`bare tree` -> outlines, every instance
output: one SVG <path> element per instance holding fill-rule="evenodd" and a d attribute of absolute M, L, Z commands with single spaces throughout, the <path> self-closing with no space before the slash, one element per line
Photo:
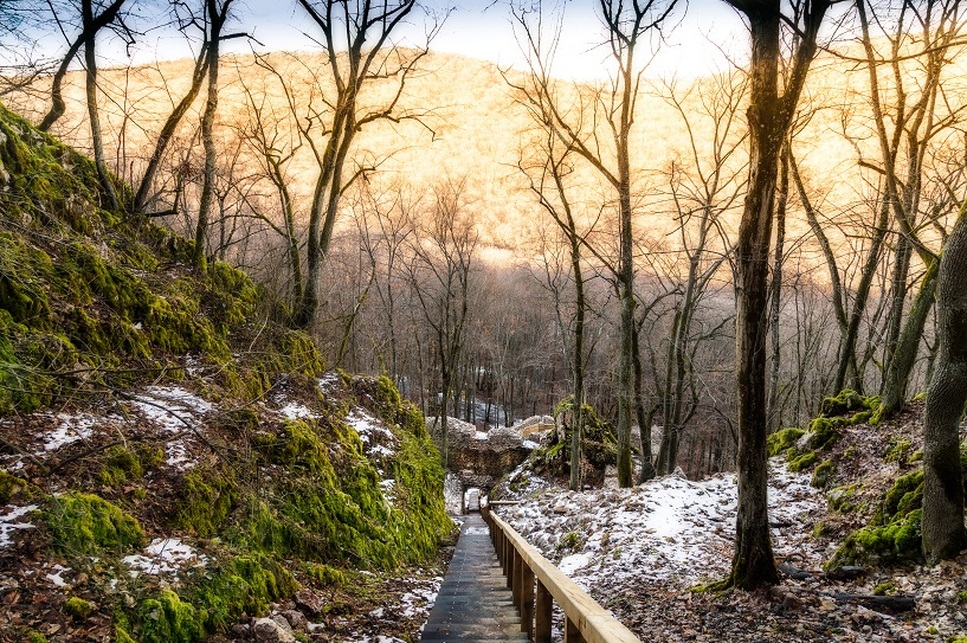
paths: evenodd
<path fill-rule="evenodd" d="M 832 1 L 824 0 L 796 3 L 793 17 L 783 17 L 780 0 L 724 0 L 746 17 L 751 33 L 750 89 L 748 110 L 750 153 L 749 183 L 740 224 L 735 263 L 737 392 L 738 410 L 738 512 L 736 524 L 736 545 L 731 574 L 721 585 L 749 589 L 777 582 L 778 576 L 769 533 L 767 493 L 766 438 L 767 433 L 766 374 L 769 262 L 779 163 L 783 146 L 811 63 L 817 49 L 818 32 Z M 780 64 L 784 58 L 780 38 L 785 23 L 795 26 L 795 41 L 791 68 L 784 88 L 780 90 Z"/>
<path fill-rule="evenodd" d="M 206 0 L 205 10 L 210 26 L 207 48 L 207 98 L 201 124 L 201 137 L 204 150 L 204 162 L 203 183 L 194 238 L 193 265 L 199 272 L 204 272 L 207 265 L 207 245 L 209 221 L 214 194 L 215 175 L 219 150 L 214 135 L 214 127 L 218 106 L 218 92 L 219 52 L 222 32 L 232 0 Z"/>
<path fill-rule="evenodd" d="M 82 0 L 80 28 L 78 33 L 71 39 L 66 35 L 64 23 L 54 9 L 52 18 L 69 41 L 68 49 L 54 75 L 51 87 L 51 107 L 38 126 L 39 130 L 46 131 L 66 112 L 66 104 L 63 98 L 63 82 L 72 63 L 82 48 L 93 48 L 96 37 L 102 30 L 116 23 L 121 18 L 121 10 L 126 0 L 112 0 L 107 4 L 99 7 L 100 11 L 96 13 L 93 0 Z"/>
<path fill-rule="evenodd" d="M 320 268 L 331 241 L 339 209 L 340 198 L 348 183 L 358 176 L 359 171 L 346 180 L 344 173 L 352 144 L 358 132 L 371 123 L 380 120 L 397 121 L 411 116 L 397 109 L 406 81 L 428 49 L 404 50 L 395 46 L 391 40 L 394 33 L 416 6 L 416 0 L 298 0 L 300 4 L 321 32 L 321 39 L 335 83 L 335 96 L 328 100 L 325 113 L 309 106 L 309 124 L 321 124 L 326 143 L 320 148 L 312 138 L 308 139 L 319 167 L 312 200 L 308 225 L 306 281 L 301 300 L 296 306 L 292 320 L 298 327 L 309 327 L 317 311 Z M 396 80 L 396 90 L 387 102 L 373 109 L 360 105 L 360 94 L 364 87 L 389 79 Z"/>
<path fill-rule="evenodd" d="M 613 191 L 618 213 L 618 258 L 615 271 L 620 303 L 620 338 L 617 398 L 618 477 L 620 485 L 625 487 L 633 485 L 631 449 L 631 430 L 636 408 L 634 354 L 635 301 L 634 292 L 634 257 L 631 140 L 642 70 L 639 60 L 641 46 L 647 46 L 647 36 L 660 28 L 675 7 L 676 0 L 650 0 L 628 4 L 618 0 L 600 0 L 597 4 L 601 19 L 607 31 L 607 44 L 614 66 L 611 82 L 597 89 L 588 110 L 577 109 L 573 114 L 556 94 L 549 71 L 553 54 L 542 43 L 539 26 L 533 24 L 533 15 L 527 10 L 516 6 L 514 13 L 522 32 L 522 44 L 533 72 L 529 85 L 513 84 L 540 115 L 543 124 L 595 170 Z M 605 136 L 597 129 L 600 122 L 609 133 Z"/>
<path fill-rule="evenodd" d="M 410 257 L 406 269 L 413 293 L 423 317 L 430 330 L 429 344 L 432 348 L 432 359 L 439 374 L 437 382 L 438 399 L 434 405 L 436 420 L 434 437 L 439 443 L 445 462 L 448 454 L 447 418 L 465 349 L 465 332 L 470 312 L 470 281 L 479 237 L 474 225 L 463 209 L 460 199 L 461 185 L 447 184 L 437 189 L 431 209 L 424 221 L 417 224 L 417 233 L 411 237 L 409 245 Z"/>

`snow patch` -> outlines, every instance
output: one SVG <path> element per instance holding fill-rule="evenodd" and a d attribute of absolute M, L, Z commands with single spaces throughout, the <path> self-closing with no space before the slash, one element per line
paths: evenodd
<path fill-rule="evenodd" d="M 287 419 L 292 420 L 315 417 L 315 414 L 306 406 L 302 404 L 293 402 L 285 405 L 278 411 Z"/>
<path fill-rule="evenodd" d="M 53 451 L 75 442 L 87 439 L 92 435 L 92 431 L 97 422 L 96 418 L 87 414 L 81 415 L 58 414 L 55 418 L 60 421 L 56 429 L 46 436 L 44 448 L 47 451 Z"/>
<path fill-rule="evenodd" d="M 53 572 L 46 574 L 46 579 L 56 587 L 67 587 L 68 583 L 63 577 L 65 573 L 72 571 L 72 570 L 59 564 L 55 564 L 52 568 Z"/>
<path fill-rule="evenodd" d="M 169 432 L 178 432 L 193 425 L 197 416 L 201 416 L 211 411 L 213 407 L 210 403 L 198 396 L 180 387 L 170 387 L 155 386 L 147 388 L 141 395 L 136 396 L 133 403 L 147 419 Z"/>
<path fill-rule="evenodd" d="M 177 538 L 158 538 L 153 540 L 143 553 L 124 557 L 122 561 L 132 568 L 129 572 L 132 578 L 144 573 L 151 575 L 173 575 L 187 567 L 203 567 L 207 565 L 208 558 Z"/>
<path fill-rule="evenodd" d="M 33 523 L 21 521 L 22 517 L 37 509 L 37 505 L 28 505 L 19 507 L 12 505 L 7 505 L 5 514 L 0 515 L 0 549 L 6 548 L 13 544 L 13 539 L 12 535 L 15 531 L 34 528 Z"/>

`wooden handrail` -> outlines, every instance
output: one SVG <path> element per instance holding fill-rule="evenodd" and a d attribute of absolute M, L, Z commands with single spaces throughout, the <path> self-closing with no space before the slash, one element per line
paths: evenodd
<path fill-rule="evenodd" d="M 522 619 L 521 631 L 527 632 L 532 641 L 539 643 L 551 643 L 551 626 L 552 598 L 565 613 L 565 643 L 584 641 L 591 643 L 641 643 L 640 639 L 596 602 L 581 588 L 543 556 L 510 526 L 484 506 L 480 508 L 482 516 L 490 528 L 491 536 L 498 557 L 513 593 L 513 599 Z"/>

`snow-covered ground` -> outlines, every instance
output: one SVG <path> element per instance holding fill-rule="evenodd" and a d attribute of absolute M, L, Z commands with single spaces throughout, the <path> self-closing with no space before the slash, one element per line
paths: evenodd
<path fill-rule="evenodd" d="M 701 581 L 726 576 L 731 560 L 735 527 L 737 492 L 735 474 L 721 474 L 705 480 L 691 481 L 680 475 L 665 476 L 628 489 L 598 489 L 576 493 L 555 486 L 525 498 L 520 504 L 500 507 L 497 513 L 582 587 L 625 586 L 644 581 L 668 583 L 687 588 Z M 798 567 L 817 568 L 829 553 L 800 530 L 800 518 L 826 510 L 823 493 L 811 487 L 807 476 L 788 472 L 778 460 L 773 462 L 769 498 L 776 557 Z"/>

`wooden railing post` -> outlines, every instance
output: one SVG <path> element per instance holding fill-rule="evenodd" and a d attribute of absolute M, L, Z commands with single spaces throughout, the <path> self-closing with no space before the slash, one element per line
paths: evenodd
<path fill-rule="evenodd" d="M 534 617 L 534 604 L 535 600 L 534 591 L 535 576 L 534 572 L 521 556 L 522 567 L 522 571 L 520 575 L 520 603 L 519 607 L 521 620 L 521 631 L 527 633 L 529 639 L 533 639 Z"/>
<path fill-rule="evenodd" d="M 551 643 L 553 604 L 552 595 L 544 585 L 538 579 L 536 591 L 535 620 L 535 629 L 533 639 L 535 643 Z"/>
<path fill-rule="evenodd" d="M 564 643 L 583 643 L 584 640 L 577 625 L 569 618 L 565 618 L 565 622 Z"/>

